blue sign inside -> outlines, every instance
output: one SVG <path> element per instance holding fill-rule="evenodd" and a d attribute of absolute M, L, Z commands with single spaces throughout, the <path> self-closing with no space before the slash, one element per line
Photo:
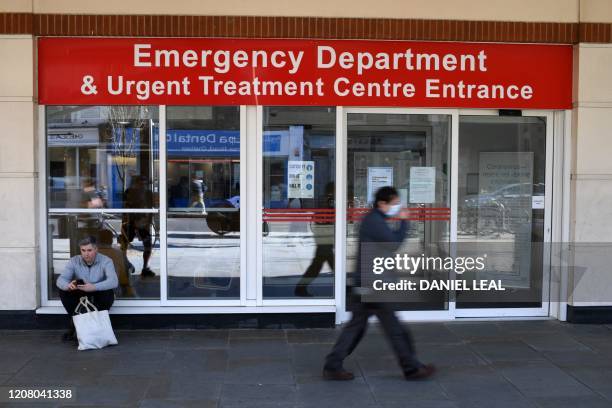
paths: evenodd
<path fill-rule="evenodd" d="M 206 156 L 239 157 L 240 153 L 240 132 L 237 130 L 179 130 L 167 129 L 167 150 L 169 158 L 179 156 L 183 157 L 188 156 Z"/>
<path fill-rule="evenodd" d="M 264 140 L 264 145 L 263 147 L 264 153 L 280 152 L 281 148 L 281 138 L 283 135 L 279 133 L 269 133 L 265 132 L 263 136 Z"/>
<path fill-rule="evenodd" d="M 200 156 L 239 157 L 240 153 L 240 132 L 237 130 L 185 130 L 167 129 L 167 150 L 169 158 L 179 156 L 181 157 Z M 281 153 L 282 139 L 285 135 L 281 133 L 265 132 L 263 135 L 263 149 L 264 153 Z M 154 127 L 154 147 L 157 147 L 157 143 L 159 136 L 159 129 Z"/>

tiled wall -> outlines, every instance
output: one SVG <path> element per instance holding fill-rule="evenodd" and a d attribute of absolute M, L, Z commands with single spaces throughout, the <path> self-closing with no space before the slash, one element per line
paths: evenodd
<path fill-rule="evenodd" d="M 0 283 L 0 310 L 30 310 L 36 307 L 38 299 L 38 260 L 37 209 L 39 204 L 37 191 L 38 181 L 36 148 L 34 89 L 34 41 L 32 36 L 0 36 L 0 108 L 0 121 L 2 128 L 0 135 L 0 216 Z"/>

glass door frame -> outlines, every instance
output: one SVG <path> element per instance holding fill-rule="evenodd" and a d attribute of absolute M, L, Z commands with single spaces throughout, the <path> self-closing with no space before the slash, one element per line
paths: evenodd
<path fill-rule="evenodd" d="M 336 212 L 336 242 L 341 244 L 336 246 L 336 323 L 347 321 L 350 317 L 350 313 L 346 309 L 345 301 L 346 297 L 346 247 L 347 243 L 346 234 L 347 227 L 346 222 L 346 208 L 347 204 L 346 189 L 347 185 L 348 119 L 348 114 L 382 114 L 413 115 L 448 115 L 451 119 L 450 151 L 451 157 L 449 186 L 451 210 L 450 231 L 449 235 L 451 242 L 456 241 L 457 231 L 456 212 L 457 196 L 456 188 L 457 166 L 457 156 L 458 150 L 456 145 L 458 128 L 458 115 L 456 109 L 424 109 L 402 108 L 375 108 L 348 107 L 340 109 L 338 114 L 341 118 L 337 124 L 337 133 L 343 136 L 338 140 L 337 169 Z M 405 311 L 397 312 L 401 320 L 420 321 L 451 320 L 455 317 L 455 304 L 453 294 L 449 292 L 448 308 L 444 310 Z"/>
<path fill-rule="evenodd" d="M 553 174 L 554 156 L 555 118 L 554 111 L 526 110 L 522 112 L 521 117 L 546 117 L 546 147 L 544 211 L 544 229 L 543 242 L 545 250 L 543 255 L 542 298 L 542 307 L 536 308 L 455 308 L 455 317 L 460 318 L 510 317 L 547 317 L 550 313 L 550 281 L 551 277 L 550 264 L 550 251 L 546 251 L 546 244 L 552 242 L 552 218 L 555 211 L 552 207 L 553 199 Z M 458 110 L 458 116 L 499 116 L 498 110 Z M 457 151 L 459 146 L 460 136 L 457 131 Z"/>
<path fill-rule="evenodd" d="M 422 115 L 451 115 L 450 166 L 450 175 L 449 184 L 451 213 L 450 226 L 450 242 L 457 242 L 458 186 L 459 116 L 499 116 L 498 110 L 472 109 L 428 109 L 394 108 L 337 107 L 337 134 L 342 136 L 337 139 L 336 238 L 336 323 L 343 323 L 351 317 L 345 306 L 346 292 L 346 209 L 347 201 L 346 197 L 348 118 L 348 114 L 352 113 Z M 542 306 L 538 308 L 503 308 L 457 309 L 454 291 L 450 291 L 447 310 L 416 311 L 403 311 L 398 313 L 402 320 L 417 321 L 452 320 L 456 318 L 542 317 L 550 316 L 550 269 L 545 266 L 550 265 L 546 257 L 551 255 L 545 250 L 542 296 Z M 526 110 L 522 112 L 522 117 L 547 117 L 546 134 L 545 205 L 544 243 L 551 243 L 553 218 L 553 212 L 558 219 L 561 215 L 561 209 L 553 209 L 553 172 L 560 175 L 563 162 L 558 160 L 553 161 L 555 154 L 553 140 L 560 137 L 558 129 L 564 129 L 555 123 L 564 120 L 563 115 L 555 115 L 555 111 Z M 559 203 L 561 199 L 555 199 L 554 203 Z M 562 223 L 556 221 L 555 225 Z M 557 156 L 560 154 L 557 148 Z"/>

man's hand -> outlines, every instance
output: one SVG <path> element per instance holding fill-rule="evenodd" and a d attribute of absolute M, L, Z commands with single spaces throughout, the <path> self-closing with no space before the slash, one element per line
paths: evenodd
<path fill-rule="evenodd" d="M 70 282 L 67 288 L 68 291 L 72 291 L 77 290 L 76 280 L 74 280 Z"/>
<path fill-rule="evenodd" d="M 76 286 L 78 289 L 83 291 L 86 292 L 92 292 L 96 291 L 96 288 L 94 284 L 90 283 L 84 283 L 86 284 Z"/>
<path fill-rule="evenodd" d="M 410 217 L 410 213 L 408 209 L 409 208 L 404 208 L 400 211 L 399 218 L 406 220 Z"/>

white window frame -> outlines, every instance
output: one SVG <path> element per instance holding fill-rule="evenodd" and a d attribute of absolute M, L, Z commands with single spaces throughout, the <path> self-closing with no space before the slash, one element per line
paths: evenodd
<path fill-rule="evenodd" d="M 458 126 L 456 126 L 457 111 L 453 109 L 426 109 L 404 108 L 380 108 L 358 107 L 344 107 L 342 117 L 342 163 L 341 176 L 337 185 L 342 184 L 342 191 L 337 191 L 336 209 L 342 209 L 342 217 L 343 233 L 342 237 L 336 236 L 337 242 L 336 248 L 342 246 L 342 251 L 337 250 L 336 263 L 339 267 L 336 271 L 336 278 L 341 286 L 336 289 L 342 292 L 342 302 L 337 303 L 336 322 L 340 323 L 348 320 L 351 314 L 345 308 L 346 263 L 346 178 L 347 154 L 348 122 L 348 114 L 386 114 L 409 115 L 449 115 L 451 120 L 451 134 L 449 146 L 451 156 L 449 185 L 451 212 L 450 229 L 450 242 L 456 241 L 456 171 L 457 161 L 455 156 L 454 141 L 457 140 Z M 447 310 L 401 311 L 397 314 L 400 319 L 408 321 L 431 321 L 452 320 L 454 316 L 454 302 L 450 297 Z M 338 217 L 336 222 L 340 224 Z M 338 242 L 338 238 L 343 239 Z M 343 258 L 338 259 L 339 255 Z"/>
<path fill-rule="evenodd" d="M 549 261 L 543 256 L 543 265 L 542 306 L 538 308 L 455 308 L 455 318 L 520 317 L 548 317 L 550 313 L 550 270 L 545 266 L 549 265 Z M 554 117 L 553 111 L 529 110 L 522 110 L 522 117 L 546 117 L 546 158 L 545 181 L 545 199 L 544 232 L 543 243 L 545 248 L 547 243 L 551 243 L 551 233 L 552 213 L 551 209 L 553 188 L 553 155 Z M 498 110 L 481 110 L 467 109 L 465 110 L 458 110 L 458 116 L 499 116 Z M 457 147 L 458 149 L 460 136 L 458 133 Z"/>
<path fill-rule="evenodd" d="M 240 299 L 167 299 L 167 228 L 166 131 L 167 105 L 159 105 L 159 155 L 160 205 L 159 209 L 144 210 L 132 209 L 108 209 L 103 212 L 110 213 L 143 212 L 159 214 L 160 218 L 160 299 L 117 299 L 114 304 L 111 313 L 137 314 L 142 313 L 296 313 L 304 312 L 317 313 L 335 313 L 335 299 L 284 299 L 264 300 L 262 294 L 262 213 L 263 159 L 262 155 L 263 145 L 262 106 L 240 106 L 240 131 L 241 137 L 240 158 L 241 162 L 240 179 L 241 208 L 240 295 Z M 48 282 L 47 242 L 48 214 L 69 212 L 80 213 L 99 213 L 99 210 L 85 209 L 47 209 L 46 172 L 46 106 L 40 105 L 38 110 L 39 120 L 39 153 L 40 173 L 39 194 L 41 206 L 39 206 L 40 256 L 41 307 L 36 313 L 65 313 L 59 299 L 49 299 Z"/>
<path fill-rule="evenodd" d="M 256 197 L 257 203 L 257 212 L 256 225 L 247 224 L 247 228 L 256 228 L 257 234 L 257 245 L 258 249 L 255 261 L 257 268 L 257 306 L 288 306 L 303 307 L 305 312 L 311 311 L 310 307 L 328 307 L 331 311 L 336 311 L 337 295 L 338 268 L 335 269 L 334 278 L 335 297 L 326 299 L 300 298 L 270 299 L 264 299 L 263 294 L 263 237 L 262 233 L 263 193 L 263 130 L 264 125 L 263 114 L 263 110 L 264 106 L 256 106 L 257 118 L 255 131 L 257 136 L 257 169 L 248 169 L 257 174 L 257 178 L 256 182 L 258 194 Z M 339 137 L 337 120 L 338 116 L 336 113 L 336 132 L 335 137 L 336 141 L 335 145 L 336 161 L 336 176 L 338 173 L 338 143 Z M 341 241 L 335 241 L 335 248 L 337 249 Z M 338 224 L 338 217 L 336 213 L 336 232 Z"/>
<path fill-rule="evenodd" d="M 159 105 L 160 140 L 159 167 L 160 208 L 144 211 L 160 214 L 160 300 L 117 300 L 111 312 L 131 314 L 150 313 L 322 313 L 335 312 L 337 324 L 346 321 L 351 314 L 345 310 L 346 260 L 346 209 L 347 113 L 424 114 L 451 115 L 450 166 L 450 191 L 451 209 L 450 236 L 452 243 L 457 240 L 457 201 L 459 126 L 459 115 L 498 115 L 498 110 L 460 109 L 427 109 L 350 107 L 336 106 L 336 165 L 335 296 L 331 299 L 263 299 L 262 218 L 263 172 L 263 106 L 240 106 L 240 178 L 241 212 L 240 299 L 225 300 L 209 299 L 167 299 L 166 224 L 166 105 Z M 545 242 L 567 242 L 569 227 L 569 159 L 571 155 L 568 143 L 571 127 L 571 111 L 547 111 L 523 110 L 523 116 L 545 116 L 547 120 L 547 145 L 545 217 Z M 64 313 L 61 301 L 49 299 L 47 242 L 48 214 L 55 212 L 97 212 L 89 209 L 56 209 L 47 211 L 47 191 L 46 106 L 38 105 L 39 216 L 40 291 L 41 306 L 36 313 Z M 562 297 L 552 310 L 550 302 L 545 302 L 541 308 L 493 309 L 456 309 L 452 292 L 446 311 L 412 311 L 400 312 L 401 319 L 417 321 L 450 320 L 457 318 L 544 317 L 551 315 L 564 320 L 566 299 Z M 562 274 L 560 284 L 552 289 L 563 293 L 567 292 L 567 276 Z M 144 212 L 140 210 L 108 209 L 104 212 Z M 548 291 L 550 279 L 546 278 L 543 290 Z"/>
<path fill-rule="evenodd" d="M 38 105 L 39 151 L 39 210 L 40 254 L 41 288 L 40 293 L 42 306 L 48 308 L 51 313 L 63 313 L 64 309 L 59 299 L 49 299 L 48 281 L 48 215 L 56 213 L 90 213 L 94 214 L 107 213 L 142 213 L 159 214 L 160 218 L 160 299 L 136 299 L 132 300 L 120 299 L 115 300 L 113 307 L 121 308 L 125 306 L 134 307 L 158 307 L 163 305 L 164 292 L 161 291 L 166 286 L 165 275 L 165 252 L 161 251 L 162 240 L 165 240 L 165 223 L 162 225 L 162 205 L 165 209 L 165 201 L 161 201 L 165 196 L 165 191 L 160 191 L 160 208 L 156 209 L 105 209 L 101 211 L 97 209 L 71 208 L 48 208 L 47 191 L 47 161 L 46 126 L 46 105 Z M 162 123 L 162 116 L 165 119 L 165 107 L 159 106 L 160 145 L 160 167 L 159 171 L 160 183 L 159 188 L 162 188 L 162 174 L 165 178 L 165 165 L 162 173 L 161 163 L 165 163 L 165 120 Z M 36 312 L 47 312 L 46 310 Z"/>
<path fill-rule="evenodd" d="M 180 307 L 184 308 L 195 307 L 238 307 L 243 306 L 245 295 L 243 282 L 245 278 L 245 274 L 243 266 L 245 262 L 245 235 L 241 233 L 240 238 L 240 297 L 237 299 L 208 299 L 204 298 L 200 299 L 168 299 L 167 294 L 167 239 L 166 228 L 167 224 L 164 221 L 161 233 L 164 238 L 164 246 L 160 245 L 160 252 L 164 255 L 160 262 L 162 272 L 160 279 L 161 286 L 163 290 L 162 295 L 161 306 L 175 308 Z M 160 211 L 163 215 L 165 221 L 167 221 L 167 177 L 166 173 L 167 165 L 166 127 L 167 121 L 167 109 L 168 105 L 160 105 L 160 207 Z M 245 113 L 242 105 L 240 108 L 240 117 L 239 115 L 241 141 L 240 146 L 240 158 L 242 163 L 245 153 L 245 148 L 242 142 L 245 129 Z M 244 217 L 242 194 L 244 188 L 243 183 L 240 183 L 241 195 L 241 224 Z M 134 300 L 124 300 L 126 306 L 131 306 Z M 241 164 L 240 176 L 242 181 L 244 173 L 243 167 Z M 163 129 L 162 126 L 162 116 L 163 118 Z"/>

